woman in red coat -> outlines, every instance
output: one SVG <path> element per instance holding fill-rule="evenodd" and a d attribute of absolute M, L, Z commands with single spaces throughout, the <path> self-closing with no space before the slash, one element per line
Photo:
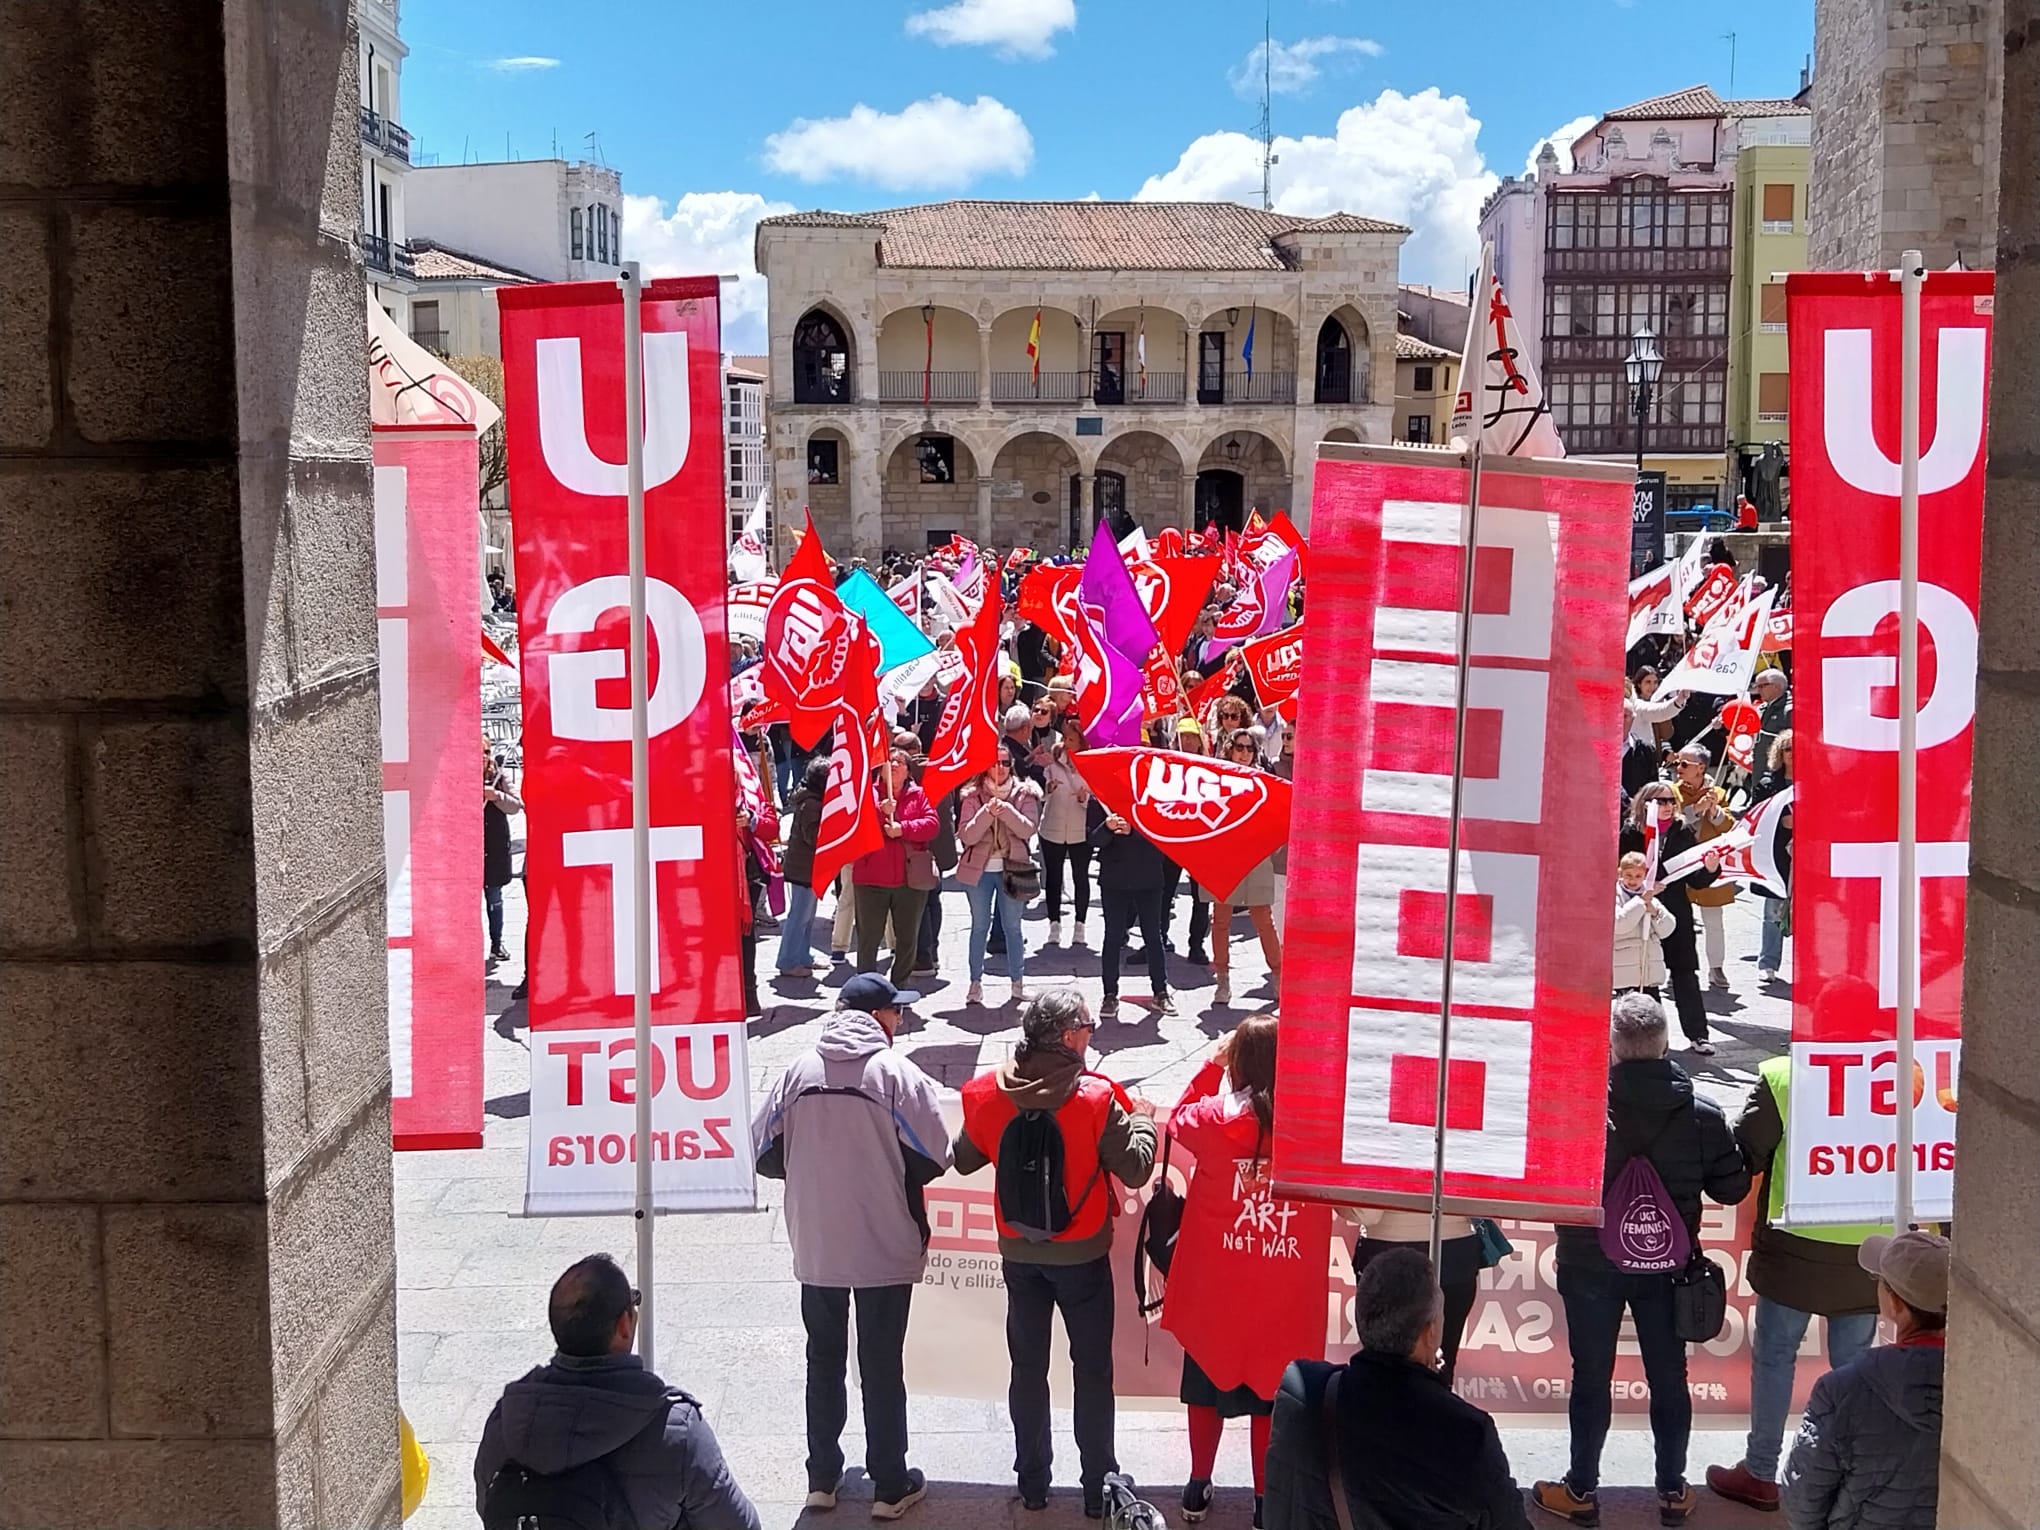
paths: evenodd
<path fill-rule="evenodd" d="M 1225 1418 L 1249 1416 L 1257 1523 L 1273 1399 L 1287 1365 L 1298 1358 L 1323 1359 L 1326 1334 L 1325 1295 L 1330 1243 L 1330 1213 L 1327 1206 L 1273 1197 L 1267 1167 L 1272 1144 L 1277 1017 L 1266 1013 L 1247 1019 L 1228 1035 L 1186 1090 L 1170 1119 L 1169 1134 L 1196 1160 L 1165 1293 L 1161 1322 L 1185 1350 L 1180 1399 L 1187 1405 L 1192 1469 L 1181 1500 L 1186 1521 L 1199 1522 L 1210 1510 L 1212 1472 Z"/>

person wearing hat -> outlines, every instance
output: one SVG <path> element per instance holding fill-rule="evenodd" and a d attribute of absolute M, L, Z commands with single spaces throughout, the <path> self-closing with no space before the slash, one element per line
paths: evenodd
<path fill-rule="evenodd" d="M 1936 1517 L 1950 1245 L 1946 1238 L 1927 1231 L 1866 1237 L 1857 1255 L 1861 1266 L 1877 1280 L 1879 1314 L 1895 1326 L 1896 1339 L 1821 1377 L 1813 1389 L 1782 1483 L 1782 1500 L 1791 1530 L 1881 1530 L 1933 1525 Z"/>
<path fill-rule="evenodd" d="M 866 1446 L 865 1465 L 874 1490 L 872 1518 L 897 1519 L 926 1493 L 925 1478 L 907 1465 L 907 1405 L 902 1356 L 911 1297 L 924 1272 L 929 1231 L 922 1190 L 950 1165 L 947 1130 L 935 1081 L 891 1045 L 906 1008 L 921 996 L 868 971 L 846 981 L 813 1049 L 788 1066 L 760 1104 L 751 1127 L 760 1173 L 786 1180 L 784 1211 L 807 1337 L 807 1509 L 834 1509 L 844 1464 L 840 1441 L 847 1416 L 846 1373 L 851 1305 L 855 1305 Z"/>

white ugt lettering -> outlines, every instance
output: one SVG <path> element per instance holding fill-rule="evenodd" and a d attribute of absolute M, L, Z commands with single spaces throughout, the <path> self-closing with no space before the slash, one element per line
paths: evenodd
<path fill-rule="evenodd" d="M 1918 748 L 1927 750 L 1957 737 L 1973 719 L 1978 635 L 1976 621 L 1965 602 L 1944 587 L 1923 581 L 1918 588 L 1918 620 L 1934 644 L 1937 672 L 1933 693 L 1918 712 Z M 1824 693 L 1822 737 L 1830 745 L 1867 751 L 1896 752 L 1899 746 L 1899 718 L 1872 716 L 1870 691 L 1897 686 L 1896 655 L 1823 657 L 1821 675 Z M 1887 579 L 1857 586 L 1833 601 L 1821 622 L 1822 640 L 1870 637 L 1881 621 L 1898 610 L 1899 582 Z"/>
<path fill-rule="evenodd" d="M 685 720 L 699 700 L 706 677 L 705 639 L 700 621 L 687 599 L 671 585 L 654 577 L 646 580 L 647 628 L 660 660 L 658 681 L 647 698 L 648 737 L 656 737 Z M 560 738 L 608 742 L 629 740 L 631 731 L 629 707 L 602 707 L 596 701 L 596 682 L 624 678 L 627 672 L 627 650 L 620 647 L 549 655 L 548 670 L 553 734 Z M 546 631 L 557 636 L 591 633 L 603 615 L 629 604 L 629 580 L 613 574 L 568 589 L 547 614 Z"/>
<path fill-rule="evenodd" d="M 562 839 L 562 864 L 571 867 L 607 867 L 611 875 L 613 982 L 616 997 L 635 993 L 635 942 L 630 871 L 631 855 L 631 831 L 628 827 L 563 833 Z M 657 887 L 657 868 L 660 863 L 700 860 L 702 853 L 702 830 L 696 826 L 655 826 L 650 829 L 653 890 Z M 655 909 L 650 929 L 651 992 L 659 991 L 659 923 Z"/>
<path fill-rule="evenodd" d="M 1876 877 L 1880 883 L 1878 985 L 1880 1008 L 1894 1008 L 1898 1001 L 1898 859 L 1896 842 L 1868 843 L 1836 843 L 1831 846 L 1831 874 L 1838 878 Z M 1922 883 L 1927 878 L 1966 877 L 1968 842 L 1920 842 L 1917 847 L 1916 881 Z M 1916 921 L 1914 954 L 1915 1004 L 1919 1001 L 1920 964 L 1919 959 L 1920 928 Z"/>
<path fill-rule="evenodd" d="M 1823 432 L 1830 461 L 1840 477 L 1862 492 L 1894 497 L 1901 493 L 1901 465 L 1876 444 L 1871 431 L 1871 386 L 1873 374 L 1871 332 L 1866 329 L 1833 329 L 1824 334 Z M 1921 452 L 1919 493 L 1924 496 L 1946 490 L 1966 479 L 1983 442 L 1985 333 L 1981 327 L 1944 326 L 1938 333 L 1937 424 L 1932 444 Z"/>
<path fill-rule="evenodd" d="M 588 443 L 583 401 L 581 343 L 577 337 L 556 337 L 536 341 L 537 406 L 541 451 L 548 468 L 563 487 L 579 494 L 622 498 L 627 492 L 627 463 L 608 463 L 597 457 Z M 644 478 L 647 491 L 672 479 L 687 459 L 691 429 L 687 334 L 681 331 L 644 334 Z"/>

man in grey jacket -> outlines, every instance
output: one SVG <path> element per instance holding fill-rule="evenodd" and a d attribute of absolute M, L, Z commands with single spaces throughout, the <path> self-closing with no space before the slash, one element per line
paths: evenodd
<path fill-rule="evenodd" d="M 903 1352 L 911 1296 L 924 1271 L 928 1233 L 921 1192 L 950 1162 L 947 1131 L 934 1081 L 890 1046 L 905 1007 L 920 997 L 868 972 L 847 981 L 814 1049 L 794 1062 L 766 1094 L 751 1127 L 761 1173 L 786 1179 L 785 1215 L 807 1334 L 808 1509 L 833 1509 L 844 1464 L 840 1440 L 847 1416 L 846 1372 L 851 1304 L 855 1301 L 866 1442 L 866 1469 L 874 1485 L 873 1519 L 897 1520 L 926 1494 L 924 1474 L 907 1466 L 907 1412 Z"/>
<path fill-rule="evenodd" d="M 1930 1232 L 1910 1231 L 1896 1236 L 1874 1235 L 1864 1240 L 1858 1255 L 1862 1267 L 1877 1279 L 1880 1314 L 1895 1325 L 1896 1339 L 1821 1377 L 1812 1391 L 1781 1487 L 1790 1530 L 1910 1530 L 1934 1525 L 1937 1504 L 1945 1331 L 1950 1243 Z"/>

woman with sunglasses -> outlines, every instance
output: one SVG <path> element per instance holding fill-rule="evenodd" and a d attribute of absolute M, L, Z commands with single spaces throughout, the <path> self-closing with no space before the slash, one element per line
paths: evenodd
<path fill-rule="evenodd" d="M 1213 1003 L 1228 1006 L 1232 998 L 1230 979 L 1230 928 L 1234 909 L 1244 909 L 1257 931 L 1268 967 L 1270 987 L 1279 993 L 1282 953 L 1273 915 L 1275 872 L 1272 856 L 1255 865 L 1224 899 L 1213 899 L 1211 921 L 1211 947 L 1215 979 Z M 1236 766 L 1259 768 L 1262 742 L 1245 726 L 1228 735 L 1222 757 Z"/>
<path fill-rule="evenodd" d="M 1024 999 L 1024 946 L 1022 914 L 1033 889 L 1026 884 L 1037 877 L 1030 846 L 1042 815 L 1043 788 L 1016 774 L 1002 752 L 989 767 L 964 786 L 959 800 L 957 822 L 961 853 L 955 876 L 964 887 L 971 912 L 968 1004 L 982 1004 L 982 981 L 987 939 L 996 912 L 1005 936 L 1004 946 L 1013 1001 Z"/>
<path fill-rule="evenodd" d="M 1090 901 L 1091 848 L 1088 833 L 1088 808 L 1092 793 L 1077 767 L 1076 756 L 1084 750 L 1084 737 L 1074 715 L 1063 718 L 1061 733 L 1049 744 L 1046 797 L 1040 827 L 1049 918 L 1049 940 L 1052 945 L 1062 944 L 1065 871 L 1069 872 L 1075 944 L 1083 944 Z"/>

